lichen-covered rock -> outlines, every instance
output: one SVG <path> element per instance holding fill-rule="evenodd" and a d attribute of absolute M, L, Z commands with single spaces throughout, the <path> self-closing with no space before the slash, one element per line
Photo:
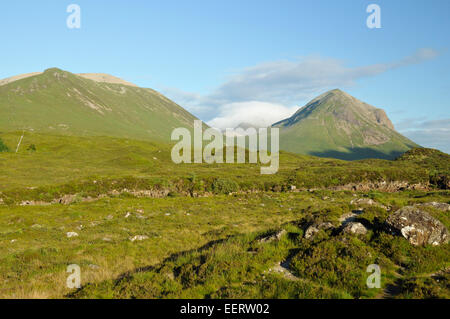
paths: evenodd
<path fill-rule="evenodd" d="M 305 239 L 309 239 L 313 237 L 315 234 L 321 230 L 325 230 L 329 229 L 334 228 L 334 225 L 330 222 L 322 222 L 324 223 L 316 224 L 312 225 L 307 228 L 304 235 Z"/>
<path fill-rule="evenodd" d="M 375 205 L 376 203 L 376 202 L 369 198 L 360 198 L 358 199 L 354 199 L 350 201 L 350 204 L 359 205 Z"/>
<path fill-rule="evenodd" d="M 360 235 L 365 235 L 367 232 L 367 230 L 365 226 L 358 222 L 348 222 L 344 227 L 342 231 L 345 233 Z"/>
<path fill-rule="evenodd" d="M 445 203 L 433 202 L 430 202 L 426 203 L 418 204 L 415 206 L 426 206 L 435 208 L 442 211 L 450 211 L 450 204 Z"/>
<path fill-rule="evenodd" d="M 339 218 L 339 222 L 341 222 L 344 227 L 347 223 L 355 221 L 359 214 L 360 215 L 365 211 L 361 210 L 354 210 L 354 211 L 344 214 Z"/>
<path fill-rule="evenodd" d="M 363 205 L 372 206 L 376 206 L 380 207 L 384 209 L 387 209 L 387 207 L 377 202 L 370 198 L 357 198 L 359 199 L 354 199 L 350 201 L 350 204 L 353 205 L 359 205 L 357 206 Z"/>
<path fill-rule="evenodd" d="M 74 195 L 64 195 L 64 196 L 60 198 L 53 201 L 52 203 L 57 203 L 65 205 L 69 205 L 75 202 L 76 200 L 76 196 Z"/>
<path fill-rule="evenodd" d="M 273 241 L 278 241 L 280 240 L 282 236 L 286 234 L 286 229 L 285 231 L 284 229 L 277 232 L 276 233 L 269 236 L 264 237 L 259 240 L 262 243 L 267 243 Z"/>
<path fill-rule="evenodd" d="M 412 244 L 417 246 L 430 244 L 431 245 L 438 245 L 449 242 L 449 233 L 446 227 L 439 221 L 417 207 L 411 206 L 405 206 L 388 217 L 386 221 L 387 230 L 396 235 L 401 235 L 405 238 Z"/>

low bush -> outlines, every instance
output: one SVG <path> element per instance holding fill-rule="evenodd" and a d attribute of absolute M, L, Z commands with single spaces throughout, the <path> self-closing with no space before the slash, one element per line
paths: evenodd
<path fill-rule="evenodd" d="M 0 140 L 0 152 L 5 152 L 9 151 L 9 149 L 4 143 L 1 138 Z"/>

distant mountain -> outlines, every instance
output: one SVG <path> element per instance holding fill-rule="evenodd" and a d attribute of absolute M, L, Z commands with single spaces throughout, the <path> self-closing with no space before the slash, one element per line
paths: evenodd
<path fill-rule="evenodd" d="M 172 130 L 177 127 L 192 128 L 195 117 L 178 105 L 159 93 L 151 89 L 139 87 L 123 80 L 107 74 L 74 74 L 56 68 L 52 68 L 40 73 L 25 74 L 0 81 L 0 131 L 14 131 L 25 130 L 48 133 L 85 136 L 108 136 L 152 140 L 169 141 Z"/>
<path fill-rule="evenodd" d="M 272 126 L 280 128 L 280 149 L 296 153 L 350 160 L 369 158 L 393 159 L 412 148 L 420 146 L 396 132 L 393 125 L 383 110 L 372 106 L 363 102 L 340 90 L 336 89 L 325 93 L 314 99 L 305 106 L 301 108 L 291 117 L 276 123 Z"/>

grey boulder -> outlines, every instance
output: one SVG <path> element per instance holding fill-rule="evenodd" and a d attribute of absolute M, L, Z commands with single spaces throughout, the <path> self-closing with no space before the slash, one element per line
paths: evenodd
<path fill-rule="evenodd" d="M 413 245 L 419 246 L 428 244 L 435 246 L 442 244 L 447 243 L 449 239 L 449 233 L 446 227 L 439 221 L 417 207 L 407 206 L 400 209 L 386 219 L 385 223 L 387 228 L 391 233 L 402 236 L 408 240 Z"/>

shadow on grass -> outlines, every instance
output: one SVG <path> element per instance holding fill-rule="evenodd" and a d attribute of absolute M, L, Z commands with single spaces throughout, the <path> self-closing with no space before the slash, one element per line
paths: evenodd
<path fill-rule="evenodd" d="M 370 159 L 374 158 L 375 159 L 379 159 L 392 160 L 397 158 L 405 152 L 401 151 L 384 152 L 377 150 L 369 148 L 348 148 L 347 151 L 341 151 L 331 150 L 319 152 L 310 152 L 309 155 L 318 156 L 316 157 L 334 158 L 338 159 L 351 161 L 355 160 Z"/>

